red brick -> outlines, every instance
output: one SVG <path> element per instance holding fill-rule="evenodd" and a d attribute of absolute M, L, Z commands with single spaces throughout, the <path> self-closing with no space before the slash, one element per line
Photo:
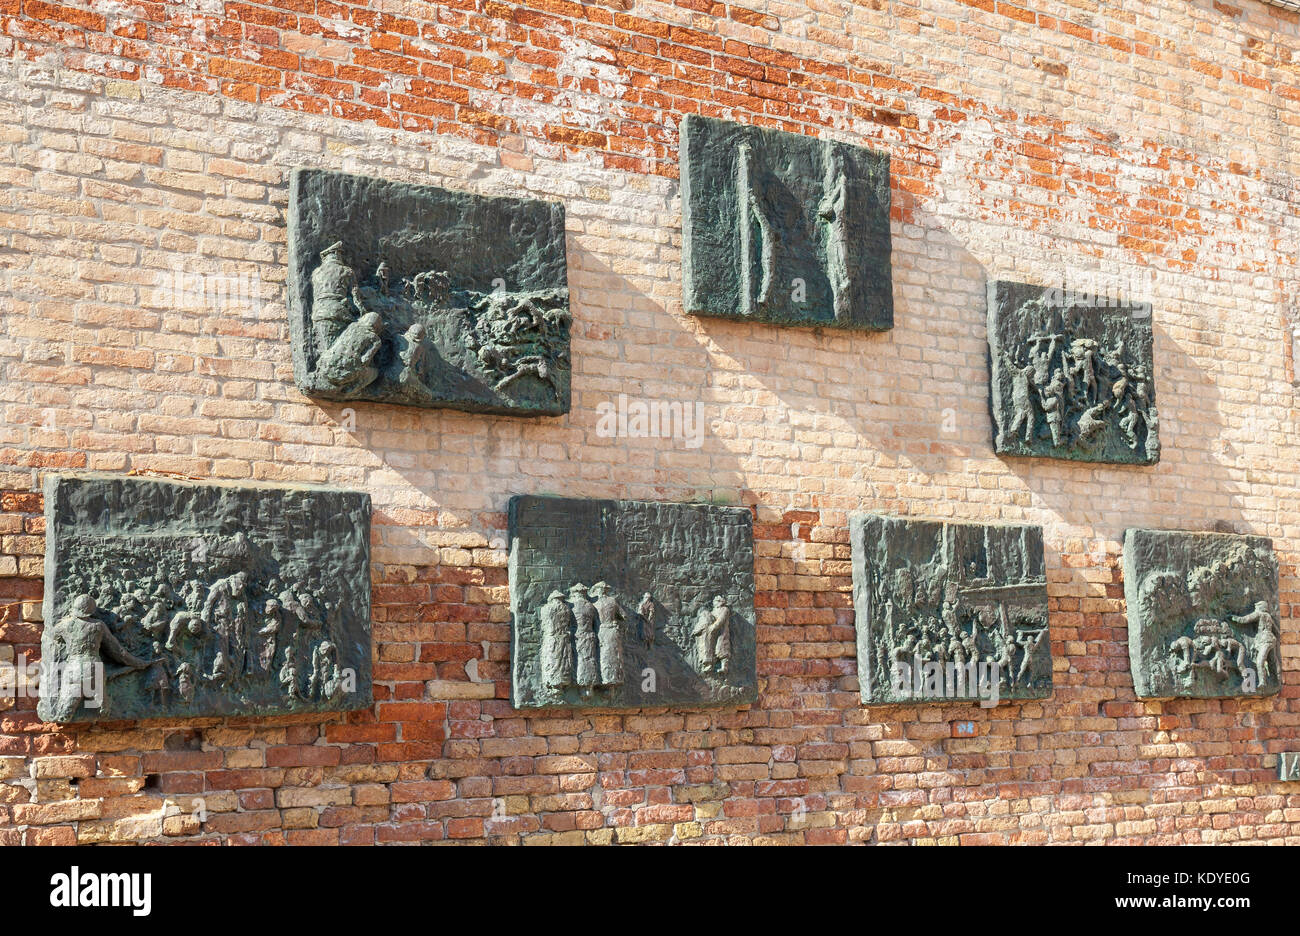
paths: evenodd
<path fill-rule="evenodd" d="M 340 748 L 332 746 L 312 745 L 287 745 L 267 748 L 266 753 L 266 763 L 268 767 L 334 766 L 340 764 Z"/>

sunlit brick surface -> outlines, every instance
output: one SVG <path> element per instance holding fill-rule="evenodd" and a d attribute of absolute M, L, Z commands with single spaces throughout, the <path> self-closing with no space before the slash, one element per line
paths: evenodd
<path fill-rule="evenodd" d="M 464 2 L 101 3 L 0 0 L 0 657 L 38 653 L 43 541 L 38 479 L 49 469 L 87 468 L 212 478 L 319 482 L 368 490 L 374 501 L 375 707 L 349 716 L 133 723 L 63 730 L 38 722 L 30 698 L 0 709 L 0 844 L 133 840 L 321 843 L 492 842 L 1300 842 L 1300 789 L 1276 781 L 1276 752 L 1300 747 L 1300 459 L 1295 347 L 1300 15 L 1251 0 L 996 3 L 992 0 L 846 3 Z M 565 201 L 573 325 L 573 411 L 564 418 L 536 420 L 307 400 L 293 386 L 284 293 L 288 170 L 311 165 L 490 193 Z M 505 507 L 516 493 L 735 503 L 755 508 L 759 703 L 740 711 L 526 714 L 510 709 Z M 893 167 L 894 330 L 880 334 L 824 333 L 688 318 L 681 313 L 677 124 L 694 111 L 887 150 Z M 1047 701 L 999 706 L 861 707 L 856 676 L 846 517 L 855 511 L 1041 524 L 1045 528 L 1055 692 Z M 1152 303 L 1162 459 L 1153 469 L 994 458 L 987 395 L 984 283 L 993 278 L 1066 285 Z M 1118 556 L 1124 527 L 1216 528 L 1273 537 L 1281 565 L 1283 693 L 1272 700 L 1150 702 L 1133 699 Z M 705 406 L 699 439 L 609 437 L 599 409 L 619 396 Z M 974 720 L 978 737 L 954 737 L 953 720 Z"/>

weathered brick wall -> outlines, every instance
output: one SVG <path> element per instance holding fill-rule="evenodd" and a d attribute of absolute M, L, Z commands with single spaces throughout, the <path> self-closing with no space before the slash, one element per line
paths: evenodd
<path fill-rule="evenodd" d="M 0 712 L 0 843 L 129 840 L 263 842 L 521 841 L 1300 841 L 1300 794 L 1273 780 L 1275 752 L 1300 746 L 1300 467 L 1293 349 L 1300 15 L 1255 0 L 1033 1 L 1031 10 L 991 0 L 845 3 L 463 2 L 285 0 L 263 4 L 0 0 L 0 615 L 0 655 L 35 655 L 40 635 L 41 473 L 67 467 L 338 484 L 374 496 L 375 707 L 349 716 L 115 724 L 62 730 L 39 722 L 29 699 Z M 562 419 L 529 420 L 304 399 L 293 387 L 283 290 L 288 169 L 299 164 L 566 202 L 574 326 L 573 413 Z M 512 493 L 738 502 L 755 508 L 761 700 L 743 711 L 523 714 L 509 708 L 504 508 Z M 692 111 L 868 144 L 893 157 L 895 329 L 878 336 L 694 320 L 681 314 L 677 123 Z M 1001 706 L 862 707 L 857 701 L 846 516 L 858 510 L 1042 523 L 1046 534 L 1056 692 L 1049 701 Z M 1004 276 L 1118 292 L 1153 304 L 1163 460 L 1150 470 L 992 456 L 983 321 L 985 280 Z M 1119 537 L 1128 525 L 1231 529 L 1274 537 L 1282 566 L 1284 692 L 1276 700 L 1148 703 L 1133 699 L 1118 565 Z M 706 405 L 703 441 L 600 437 L 598 407 L 619 395 Z M 975 719 L 979 738 L 950 738 L 952 719 Z"/>

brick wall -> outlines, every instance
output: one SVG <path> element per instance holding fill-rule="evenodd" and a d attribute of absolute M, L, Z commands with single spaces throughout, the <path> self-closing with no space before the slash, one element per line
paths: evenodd
<path fill-rule="evenodd" d="M 39 722 L 29 699 L 0 712 L 0 844 L 124 840 L 356 843 L 442 841 L 1159 842 L 1300 841 L 1300 793 L 1273 780 L 1276 751 L 1300 746 L 1300 469 L 1294 360 L 1300 15 L 1262 2 L 1034 0 L 1033 9 L 990 0 L 831 2 L 464 2 L 281 0 L 277 3 L 0 0 L 0 654 L 35 655 L 40 635 L 41 473 L 66 467 L 360 486 L 374 496 L 375 707 L 349 716 L 159 721 L 61 729 Z M 574 320 L 573 413 L 541 421 L 304 399 L 293 387 L 283 291 L 288 170 L 305 164 L 473 190 L 564 199 Z M 510 709 L 504 505 L 516 492 L 731 502 L 755 508 L 760 702 L 740 711 L 523 714 Z M 893 158 L 895 329 L 882 335 L 838 334 L 692 319 L 681 314 L 677 125 L 693 111 L 871 145 Z M 1045 526 L 1056 692 L 1049 701 L 1001 706 L 862 707 L 857 701 L 846 516 L 859 509 Z M 988 412 L 983 289 L 996 276 L 1060 283 L 1152 302 L 1163 455 L 1152 469 L 994 458 Z M 1117 555 L 1128 525 L 1237 530 L 1274 537 L 1281 564 L 1284 691 L 1275 700 L 1150 702 L 1133 699 Z M 703 442 L 599 437 L 598 406 L 618 396 L 706 404 Z M 978 738 L 950 738 L 952 719 L 975 719 Z"/>

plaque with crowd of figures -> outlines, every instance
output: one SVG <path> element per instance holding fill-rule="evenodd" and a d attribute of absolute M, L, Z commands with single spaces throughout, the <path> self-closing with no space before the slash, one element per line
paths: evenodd
<path fill-rule="evenodd" d="M 45 483 L 46 569 L 40 715 L 55 722 L 223 715 L 266 715 L 361 708 L 371 704 L 370 497 L 364 493 L 327 489 L 182 482 L 156 478 L 90 474 L 49 476 Z"/>
<path fill-rule="evenodd" d="M 865 704 L 975 701 L 996 704 L 1000 699 L 1041 699 L 1052 692 L 1052 665 L 1042 528 L 1030 525 L 970 523 L 861 514 L 849 518 L 860 690 Z"/>
<path fill-rule="evenodd" d="M 991 373 L 990 387 L 995 451 L 1001 455 L 1051 457 L 1081 461 L 1144 465 L 1155 464 L 1160 458 L 1159 423 L 1155 392 L 1150 304 L 1124 302 L 1108 297 L 1000 280 L 988 285 L 988 338 Z"/>

